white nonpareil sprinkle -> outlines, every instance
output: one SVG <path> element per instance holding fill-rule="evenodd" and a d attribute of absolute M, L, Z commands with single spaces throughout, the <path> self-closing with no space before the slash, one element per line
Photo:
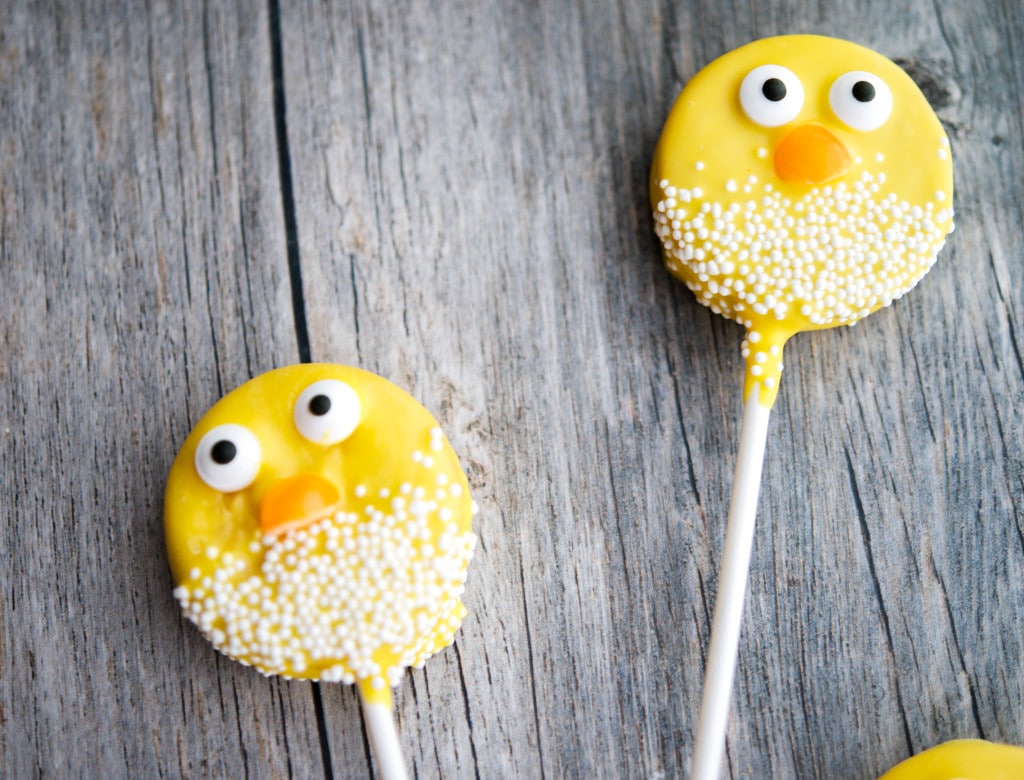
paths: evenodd
<path fill-rule="evenodd" d="M 451 643 L 465 611 L 459 599 L 476 539 L 472 531 L 462 531 L 451 521 L 453 509 L 439 492 L 438 501 L 420 502 L 412 516 L 402 509 L 405 500 L 394 498 L 389 515 L 381 508 L 367 507 L 368 512 L 342 513 L 282 536 L 264 538 L 254 562 L 245 563 L 240 557 L 257 542 L 247 543 L 234 556 L 211 549 L 205 552 L 218 566 L 212 576 L 202 576 L 198 568 L 174 592 L 175 600 L 218 650 L 267 674 L 293 675 L 319 669 L 319 679 L 347 682 L 370 678 L 374 687 L 399 683 L 404 666 L 419 666 L 432 654 Z M 382 498 L 396 493 L 423 493 L 422 486 L 402 485 L 397 490 L 381 487 L 373 492 Z M 397 666 L 380 660 L 382 652 L 398 655 Z M 365 496 L 368 488 L 359 484 L 354 493 Z"/>
<path fill-rule="evenodd" d="M 664 247 L 667 266 L 713 311 L 748 326 L 759 319 L 783 320 L 795 313 L 813 326 L 852 324 L 877 308 L 886 306 L 912 288 L 934 262 L 952 222 L 952 209 L 943 207 L 939 192 L 934 203 L 912 205 L 892 194 L 882 194 L 883 175 L 865 172 L 857 183 L 814 188 L 800 199 L 789 199 L 765 184 L 765 193 L 756 200 L 741 198 L 735 202 L 706 202 L 666 209 L 664 200 L 654 212 L 656 230 Z M 688 191 L 675 185 L 678 201 L 687 193 L 696 202 L 702 195 L 698 187 Z"/>

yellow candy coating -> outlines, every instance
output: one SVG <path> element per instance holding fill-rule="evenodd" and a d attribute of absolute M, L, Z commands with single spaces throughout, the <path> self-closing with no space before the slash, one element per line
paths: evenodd
<path fill-rule="evenodd" d="M 797 332 L 850 324 L 901 297 L 929 270 L 953 225 L 953 180 L 948 138 L 925 97 L 906 73 L 885 57 L 856 44 L 823 36 L 795 35 L 759 40 L 726 54 L 705 67 L 683 88 L 670 113 L 655 152 L 649 187 L 655 221 L 668 270 L 690 287 L 701 303 L 747 327 L 745 399 L 757 386 L 761 404 L 770 407 L 778 390 L 784 343 Z M 740 97 L 749 73 L 756 89 L 745 98 L 763 103 L 767 124 Z M 764 81 L 771 77 L 789 87 L 781 100 Z M 891 95 L 891 112 L 884 114 L 885 95 Z"/>
<path fill-rule="evenodd" d="M 165 494 L 165 533 L 176 598 L 185 614 L 220 651 L 269 675 L 359 683 L 363 696 L 386 704 L 405 667 L 416 665 L 451 643 L 465 613 L 460 597 L 476 539 L 471 530 L 472 503 L 465 474 L 435 419 L 412 397 L 380 376 L 354 368 L 323 363 L 281 368 L 256 377 L 225 396 L 196 424 L 171 466 Z M 250 482 L 239 489 L 231 482 Z"/>
<path fill-rule="evenodd" d="M 879 780 L 1019 780 L 1024 777 L 1024 748 L 992 743 L 981 740 L 954 740 L 929 749 L 900 763 L 882 776 Z"/>

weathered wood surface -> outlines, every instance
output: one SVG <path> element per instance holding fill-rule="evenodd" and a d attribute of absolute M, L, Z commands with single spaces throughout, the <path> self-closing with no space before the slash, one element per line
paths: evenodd
<path fill-rule="evenodd" d="M 160 526 L 163 480 L 191 423 L 222 393 L 267 368 L 307 359 L 357 364 L 396 380 L 436 413 L 463 459 L 481 509 L 464 625 L 454 646 L 405 680 L 396 697 L 402 743 L 417 777 L 682 777 L 693 736 L 740 411 L 740 329 L 705 310 L 661 269 L 645 195 L 649 158 L 666 113 L 681 84 L 709 59 L 752 38 L 796 30 L 842 35 L 901 59 L 937 105 L 956 154 L 958 227 L 936 268 L 908 298 L 852 329 L 801 336 L 787 352 L 787 372 L 771 429 L 728 745 L 729 776 L 870 778 L 913 752 L 956 736 L 1024 743 L 1024 114 L 1024 17 L 1017 2 L 717 3 L 364 2 L 311 4 L 37 3 L 6 1 L 0 39 L 0 776 L 366 777 L 369 756 L 353 689 L 266 679 L 217 655 L 173 606 Z"/>

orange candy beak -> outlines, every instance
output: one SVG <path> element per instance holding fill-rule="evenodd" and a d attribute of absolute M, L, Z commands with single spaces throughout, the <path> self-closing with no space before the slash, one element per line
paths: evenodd
<path fill-rule="evenodd" d="M 327 515 L 337 506 L 340 497 L 338 489 L 330 482 L 320 476 L 312 474 L 301 474 L 276 482 L 266 493 L 260 506 L 260 524 L 263 535 L 276 535 L 311 524 Z"/>
<path fill-rule="evenodd" d="M 777 174 L 784 181 L 796 184 L 820 184 L 836 178 L 844 174 L 852 164 L 850 153 L 839 139 L 825 128 L 811 123 L 797 127 L 788 133 L 776 147 L 774 155 L 774 167 Z"/>

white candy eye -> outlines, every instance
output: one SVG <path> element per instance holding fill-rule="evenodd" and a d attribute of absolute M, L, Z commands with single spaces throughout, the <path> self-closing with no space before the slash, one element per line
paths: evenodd
<path fill-rule="evenodd" d="M 842 75 L 832 84 L 829 94 L 829 100 L 832 110 L 840 120 L 853 129 L 863 131 L 872 131 L 882 126 L 890 116 L 893 105 L 892 93 L 886 84 L 874 74 L 862 71 L 852 71 Z"/>
<path fill-rule="evenodd" d="M 743 110 L 752 121 L 763 127 L 777 127 L 792 121 L 799 114 L 804 102 L 804 91 L 801 82 L 793 72 L 782 66 L 769 64 L 757 67 L 748 73 L 741 83 L 739 96 Z"/>
<path fill-rule="evenodd" d="M 294 422 L 302 436 L 314 443 L 325 445 L 335 444 L 347 438 L 356 428 L 360 420 L 361 406 L 358 396 L 349 385 L 341 381 L 328 379 L 315 382 L 309 386 L 300 394 L 294 409 Z"/>
<path fill-rule="evenodd" d="M 236 424 L 224 424 L 211 429 L 200 441 L 195 454 L 195 467 L 202 481 L 210 487 L 221 492 L 234 492 L 249 486 L 258 474 L 261 463 L 261 448 L 257 439 L 248 429 Z"/>

